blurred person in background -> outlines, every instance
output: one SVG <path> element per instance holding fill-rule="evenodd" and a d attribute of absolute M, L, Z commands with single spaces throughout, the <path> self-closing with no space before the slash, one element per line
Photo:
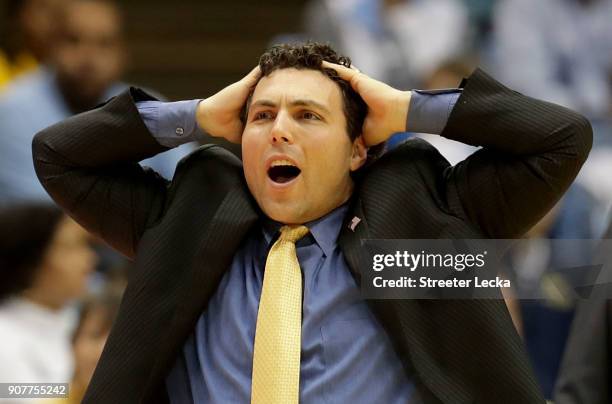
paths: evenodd
<path fill-rule="evenodd" d="M 3 26 L 0 30 L 0 89 L 10 81 L 22 74 L 32 71 L 41 63 L 46 63 L 50 56 L 50 52 L 53 48 L 58 35 L 58 25 L 63 7 L 68 0 L 7 0 L 6 5 L 6 11 L 3 17 Z"/>
<path fill-rule="evenodd" d="M 72 378 L 74 367 L 71 340 L 76 321 L 76 312 L 72 303 L 84 295 L 88 278 L 95 266 L 96 258 L 89 244 L 89 235 L 75 222 L 66 216 L 55 206 L 43 204 L 29 204 L 2 209 L 0 213 L 0 321 L 0 382 L 9 383 L 67 382 Z M 11 402 L 0 398 L 0 403 Z M 16 400 L 22 404 L 26 400 Z"/>
<path fill-rule="evenodd" d="M 472 33 L 473 49 L 478 52 L 484 51 L 486 52 L 488 48 L 492 31 L 492 20 L 494 7 L 499 0 L 462 0 L 468 11 L 470 19 L 470 25 Z"/>
<path fill-rule="evenodd" d="M 609 404 L 612 400 L 610 377 L 612 370 L 612 343 L 611 339 L 612 331 L 612 301 L 609 294 L 605 296 L 592 297 L 582 300 L 578 304 L 560 369 L 554 394 L 554 404 Z"/>
<path fill-rule="evenodd" d="M 523 299 L 517 301 L 519 310 L 514 318 L 523 336 L 529 357 L 540 385 L 547 399 L 552 399 L 561 361 L 577 304 L 573 287 L 582 283 L 587 271 L 571 269 L 583 267 L 590 259 L 592 252 L 590 243 L 586 240 L 597 238 L 593 224 L 593 208 L 595 201 L 592 195 L 580 184 L 574 183 L 554 208 L 531 229 L 525 236 L 530 241 L 516 244 L 510 249 L 507 263 L 512 270 L 510 277 L 513 281 L 515 293 Z M 569 243 L 569 240 L 585 240 L 584 242 Z"/>
<path fill-rule="evenodd" d="M 126 51 L 124 46 L 122 17 L 116 2 L 102 0 L 67 0 L 58 25 L 61 27 L 59 38 L 50 57 L 51 63 L 12 83 L 0 96 L 0 205 L 26 200 L 49 200 L 36 178 L 31 160 L 31 142 L 35 133 L 43 128 L 91 108 L 124 90 L 128 86 L 118 81 L 124 72 L 126 64 Z M 163 176 L 172 177 L 176 162 L 193 147 L 189 145 L 144 163 L 153 167 Z"/>
<path fill-rule="evenodd" d="M 75 369 L 69 389 L 69 395 L 68 399 L 48 400 L 48 404 L 73 404 L 81 403 L 87 387 L 93 375 L 96 366 L 110 332 L 111 328 L 119 309 L 123 289 L 114 289 L 110 287 L 101 294 L 88 297 L 81 308 L 79 322 L 73 336 L 73 346 Z"/>
<path fill-rule="evenodd" d="M 461 0 L 439 0 L 433 1 L 413 0 L 315 0 L 308 4 L 305 14 L 305 29 L 308 36 L 320 41 L 329 41 L 344 54 L 351 54 L 355 65 L 370 76 L 400 88 L 422 87 L 428 75 L 442 63 L 447 60 L 462 54 L 468 45 L 469 29 L 468 13 Z"/>
<path fill-rule="evenodd" d="M 594 134 L 593 150 L 577 179 L 596 199 L 597 204 L 593 208 L 597 213 L 595 234 L 599 236 L 604 232 L 612 206 L 612 180 L 608 179 L 612 166 L 612 0 L 504 0 L 498 2 L 494 14 L 494 68 L 502 81 L 527 95 L 563 105 L 581 112 L 588 116 L 593 124 Z"/>
<path fill-rule="evenodd" d="M 603 258 L 603 272 L 599 273 L 589 295 L 578 303 L 575 316 L 567 342 L 566 348 L 560 368 L 554 394 L 554 403 L 559 404 L 607 404 L 612 402 L 612 395 L 610 379 L 612 374 L 612 303 L 610 286 L 612 281 L 610 270 L 610 244 L 612 237 L 612 223 L 608 223 L 608 228 L 604 233 L 599 252 Z"/>
<path fill-rule="evenodd" d="M 529 95 L 569 107 L 593 117 L 609 117 L 612 111 L 612 0 L 504 0 L 497 3 L 494 20 L 496 55 L 496 68 L 500 78 L 506 83 Z"/>

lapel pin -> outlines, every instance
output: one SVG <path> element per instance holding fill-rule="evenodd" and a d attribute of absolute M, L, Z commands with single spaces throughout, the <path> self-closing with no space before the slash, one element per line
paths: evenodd
<path fill-rule="evenodd" d="M 350 230 L 354 232 L 356 227 L 361 221 L 361 219 L 355 216 L 351 221 L 349 225 Z"/>

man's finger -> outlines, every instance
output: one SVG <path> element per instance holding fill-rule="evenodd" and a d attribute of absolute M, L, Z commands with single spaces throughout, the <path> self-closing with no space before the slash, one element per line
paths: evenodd
<path fill-rule="evenodd" d="M 260 65 L 256 65 L 246 76 L 245 75 L 241 81 L 250 87 L 256 85 L 261 76 L 261 70 L 259 66 Z"/>
<path fill-rule="evenodd" d="M 354 69 L 348 68 L 342 65 L 331 63 L 326 61 L 322 61 L 322 67 L 335 70 L 342 79 L 350 82 L 353 78 L 360 71 Z"/>
<path fill-rule="evenodd" d="M 323 67 L 335 70 L 342 79 L 349 82 L 352 88 L 359 93 L 359 85 L 362 81 L 364 77 L 367 77 L 356 68 L 352 67 L 348 68 L 342 65 L 331 63 L 323 60 L 322 65 Z"/>

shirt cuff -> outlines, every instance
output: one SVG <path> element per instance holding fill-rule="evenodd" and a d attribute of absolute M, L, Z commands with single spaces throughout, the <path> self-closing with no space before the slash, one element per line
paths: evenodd
<path fill-rule="evenodd" d="M 145 125 L 156 140 L 160 145 L 168 147 L 176 147 L 180 145 L 201 139 L 204 135 L 203 131 L 198 126 L 195 118 L 197 106 L 201 100 L 200 99 L 174 102 L 144 101 L 136 102 L 136 106 Z"/>
<path fill-rule="evenodd" d="M 418 133 L 441 134 L 456 103 L 462 92 L 462 89 L 444 89 L 442 90 L 412 90 L 408 116 L 407 118 L 406 131 Z"/>

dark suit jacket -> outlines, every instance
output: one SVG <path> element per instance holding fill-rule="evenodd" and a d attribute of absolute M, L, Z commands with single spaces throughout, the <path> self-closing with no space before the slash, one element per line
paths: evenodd
<path fill-rule="evenodd" d="M 608 300 L 612 291 L 612 283 L 595 285 L 588 299 L 583 300 L 578 304 L 571 331 L 567 341 L 564 355 L 556 385 L 554 398 L 556 404 L 609 404 L 612 400 L 610 387 L 612 380 L 612 300 Z M 605 254 L 602 262 L 609 263 L 611 258 L 607 243 L 612 239 L 612 224 L 603 236 L 605 242 L 601 247 L 601 254 Z M 610 272 L 598 275 L 598 279 L 611 279 Z M 603 271 L 610 271 L 605 265 Z"/>
<path fill-rule="evenodd" d="M 612 303 L 604 297 L 593 297 L 583 301 L 579 304 L 573 321 L 572 330 L 568 339 L 562 364 L 558 376 L 554 399 L 556 404 L 607 404 L 611 402 L 610 390 L 612 357 L 611 353 L 612 341 Z"/>
<path fill-rule="evenodd" d="M 82 225 L 136 262 L 119 313 L 85 398 L 88 403 L 166 402 L 164 379 L 248 231 L 263 217 L 247 188 L 239 160 L 217 146 L 204 146 L 180 162 L 171 183 L 136 163 L 164 150 L 146 129 L 133 102 L 149 98 L 140 90 L 132 89 L 97 109 L 69 119 L 38 133 L 33 142 L 34 161 L 39 178 L 54 200 Z M 522 234 L 555 204 L 574 178 L 591 148 L 592 135 L 588 120 L 570 110 L 532 99 L 508 89 L 478 70 L 468 80 L 442 135 L 465 143 L 484 147 L 454 168 L 428 143 L 418 140 L 409 141 L 365 168 L 357 182 L 348 218 L 357 216 L 363 220 L 352 232 L 345 225 L 338 240 L 353 275 L 360 283 L 360 239 L 460 238 L 512 238 Z M 396 352 L 426 403 L 541 403 L 543 399 L 503 301 L 372 300 L 369 305 L 392 340 Z"/>

